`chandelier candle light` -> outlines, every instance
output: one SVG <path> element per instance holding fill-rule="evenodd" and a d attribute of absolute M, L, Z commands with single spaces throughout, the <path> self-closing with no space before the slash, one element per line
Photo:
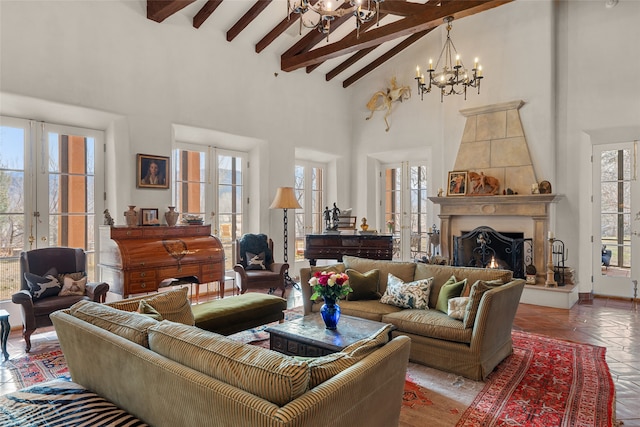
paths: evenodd
<path fill-rule="evenodd" d="M 482 78 L 482 67 L 479 63 L 478 58 L 475 58 L 473 67 L 470 76 L 464 65 L 450 37 L 451 23 L 454 19 L 451 15 L 443 19 L 447 24 L 447 39 L 444 45 L 434 68 L 432 59 L 429 59 L 428 78 L 428 85 L 425 81 L 425 75 L 420 72 L 420 67 L 416 67 L 416 80 L 418 84 L 418 91 L 423 101 L 423 94 L 431 92 L 432 86 L 437 86 L 441 91 L 441 103 L 443 100 L 444 96 L 464 94 L 466 101 L 467 87 L 477 88 L 479 95 L 480 91 L 480 85 Z M 455 64 L 453 58 L 453 54 L 455 54 Z"/>
<path fill-rule="evenodd" d="M 349 0 L 350 7 L 343 6 L 332 10 L 332 5 L 330 1 L 320 0 L 316 2 L 312 0 L 287 0 L 287 11 L 289 19 L 294 12 L 300 15 L 300 36 L 302 33 L 302 27 L 316 29 L 327 36 L 327 41 L 329 40 L 330 24 L 334 19 L 351 14 L 356 18 L 356 29 L 358 39 L 361 25 L 372 20 L 375 16 L 378 25 L 379 5 L 383 0 Z M 311 11 L 318 15 L 317 22 L 305 21 L 302 15 L 309 11 Z"/>

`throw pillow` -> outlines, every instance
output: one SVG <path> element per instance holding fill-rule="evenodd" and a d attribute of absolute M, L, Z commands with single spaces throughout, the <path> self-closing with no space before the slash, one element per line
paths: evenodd
<path fill-rule="evenodd" d="M 246 252 L 246 257 L 247 263 L 246 270 L 266 270 L 265 259 L 265 253 L 263 252 L 256 254 L 250 252 Z"/>
<path fill-rule="evenodd" d="M 473 327 L 479 306 L 481 298 L 485 292 L 491 289 L 496 286 L 491 286 L 484 281 L 478 279 L 471 287 L 469 301 L 465 310 L 463 322 L 464 329 Z"/>
<path fill-rule="evenodd" d="M 57 278 L 60 283 L 64 283 L 65 278 L 69 277 L 70 278 L 75 281 L 75 280 L 79 280 L 86 276 L 86 272 L 74 272 L 70 273 L 65 273 L 57 274 Z"/>
<path fill-rule="evenodd" d="M 459 320 L 463 320 L 465 315 L 466 308 L 469 301 L 469 297 L 455 297 L 448 300 L 448 316 L 455 319 Z"/>
<path fill-rule="evenodd" d="M 58 295 L 61 289 L 61 284 L 53 275 L 46 275 L 46 277 L 42 277 L 25 271 L 24 276 L 33 299 L 37 300 L 48 297 Z"/>
<path fill-rule="evenodd" d="M 495 279 L 491 280 L 483 281 L 485 284 L 493 287 L 498 286 L 504 285 L 504 281 L 501 279 Z M 472 283 L 468 281 L 465 286 L 462 292 L 461 296 L 464 297 L 469 297 L 470 295 L 470 291 L 473 284 L 477 282 L 477 281 Z"/>
<path fill-rule="evenodd" d="M 150 305 L 159 312 L 163 319 L 192 326 L 196 324 L 188 297 L 189 288 L 185 287 L 180 288 L 162 292 L 140 298 L 130 298 L 112 302 L 108 302 L 105 304 L 121 310 L 132 312 L 137 310 L 139 306 L 139 301 L 143 299 L 146 303 Z"/>
<path fill-rule="evenodd" d="M 448 300 L 455 297 L 459 297 L 467 281 L 466 278 L 461 281 L 457 281 L 456 276 L 451 276 L 443 286 L 441 287 L 436 306 L 435 308 L 440 311 L 444 313 L 448 313 Z"/>
<path fill-rule="evenodd" d="M 137 312 L 139 313 L 147 316 L 158 321 L 162 321 L 163 319 L 162 315 L 153 307 L 146 302 L 144 299 L 139 302 L 139 306 Z"/>
<path fill-rule="evenodd" d="M 352 269 L 347 269 L 346 272 L 349 278 L 349 283 L 353 291 L 345 297 L 348 301 L 381 299 L 381 295 L 378 291 L 379 283 L 380 271 L 376 269 L 363 273 L 357 271 Z"/>
<path fill-rule="evenodd" d="M 59 296 L 68 296 L 75 295 L 80 296 L 85 295 L 86 290 L 87 276 L 83 277 L 75 281 L 72 277 L 66 276 L 64 280 L 62 288 L 60 291 Z"/>
<path fill-rule="evenodd" d="M 433 280 L 433 278 L 424 279 L 412 282 L 406 283 L 399 278 L 389 273 L 387 283 L 387 287 L 384 294 L 380 300 L 381 303 L 392 305 L 402 308 L 415 309 L 428 309 L 429 296 Z"/>

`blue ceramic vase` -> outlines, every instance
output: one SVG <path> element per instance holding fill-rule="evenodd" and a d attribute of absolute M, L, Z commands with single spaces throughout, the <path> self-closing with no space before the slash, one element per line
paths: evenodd
<path fill-rule="evenodd" d="M 332 330 L 336 329 L 341 314 L 340 307 L 335 300 L 325 297 L 324 300 L 325 301 L 320 311 L 322 317 L 327 329 Z"/>

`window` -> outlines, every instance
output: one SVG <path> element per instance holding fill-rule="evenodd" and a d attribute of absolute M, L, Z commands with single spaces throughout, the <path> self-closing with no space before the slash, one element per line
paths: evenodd
<path fill-rule="evenodd" d="M 220 239 L 226 254 L 232 254 L 232 242 L 241 236 L 243 232 L 243 215 L 246 210 L 246 190 L 245 185 L 247 178 L 247 157 L 245 153 L 228 151 L 207 147 L 201 147 L 185 144 L 178 144 L 178 148 L 174 150 L 175 175 L 173 177 L 176 209 L 183 215 L 187 214 L 202 217 L 206 222 L 211 221 L 212 232 Z M 225 270 L 231 270 L 235 261 L 232 256 L 227 256 Z"/>
<path fill-rule="evenodd" d="M 298 160 L 295 169 L 295 180 L 294 189 L 299 203 L 302 209 L 296 210 L 295 217 L 295 258 L 298 262 L 304 259 L 305 241 L 306 234 L 311 234 L 322 233 L 324 229 L 322 213 L 324 209 L 324 186 L 325 166 L 321 164 L 303 161 Z"/>
<path fill-rule="evenodd" d="M 3 117 L 0 126 L 0 262 L 4 267 L 0 273 L 0 300 L 8 300 L 20 287 L 19 252 L 49 246 L 65 246 L 83 248 L 87 253 L 87 272 L 90 281 L 95 279 L 95 248 L 96 230 L 95 217 L 96 211 L 102 212 L 102 198 L 95 195 L 103 195 L 103 133 L 99 131 Z"/>
<path fill-rule="evenodd" d="M 428 224 L 427 181 L 427 167 L 423 164 L 412 165 L 408 162 L 402 162 L 401 164 L 384 166 L 383 181 L 383 204 L 384 232 L 394 235 L 394 259 L 416 259 L 431 255 L 428 232 L 430 231 Z"/>

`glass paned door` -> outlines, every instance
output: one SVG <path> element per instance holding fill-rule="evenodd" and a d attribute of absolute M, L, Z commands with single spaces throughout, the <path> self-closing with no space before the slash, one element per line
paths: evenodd
<path fill-rule="evenodd" d="M 386 165 L 383 174 L 383 216 L 384 222 L 382 231 L 393 235 L 394 245 L 394 259 L 408 260 L 430 256 L 428 215 L 427 170 L 426 165 L 404 162 L 397 165 Z"/>
<path fill-rule="evenodd" d="M 95 279 L 95 244 L 96 232 L 95 221 L 96 211 L 102 211 L 102 198 L 95 199 L 97 194 L 103 195 L 103 179 L 95 179 L 103 173 L 103 132 L 3 117 L 0 126 L 0 218 L 2 254 L 0 260 L 5 267 L 0 274 L 0 299 L 7 299 L 20 287 L 18 259 L 20 251 L 50 246 L 64 246 L 82 248 L 87 252 L 87 272 L 90 281 Z"/>
<path fill-rule="evenodd" d="M 308 162 L 298 161 L 295 170 L 295 179 L 294 188 L 298 202 L 302 208 L 295 211 L 295 261 L 304 261 L 304 254 L 306 238 L 306 234 L 318 234 L 324 232 L 324 222 L 323 217 L 324 203 L 324 182 L 325 170 L 324 165 Z"/>
<path fill-rule="evenodd" d="M 174 160 L 175 170 L 174 181 L 176 208 L 182 215 L 192 215 L 203 218 L 206 223 L 211 222 L 212 231 L 220 240 L 226 253 L 225 268 L 228 272 L 234 265 L 232 242 L 242 236 L 243 228 L 243 215 L 246 210 L 245 186 L 246 178 L 246 156 L 242 153 L 224 151 L 204 146 L 198 146 L 180 143 L 179 148 L 174 150 Z"/>
<path fill-rule="evenodd" d="M 640 223 L 640 188 L 637 177 L 637 143 L 626 143 L 624 144 L 610 144 L 594 146 L 593 157 L 594 175 L 594 275 L 594 293 L 598 294 L 625 297 L 633 297 L 631 281 L 638 278 L 638 265 L 633 266 L 634 254 L 640 253 L 639 245 Z"/>

